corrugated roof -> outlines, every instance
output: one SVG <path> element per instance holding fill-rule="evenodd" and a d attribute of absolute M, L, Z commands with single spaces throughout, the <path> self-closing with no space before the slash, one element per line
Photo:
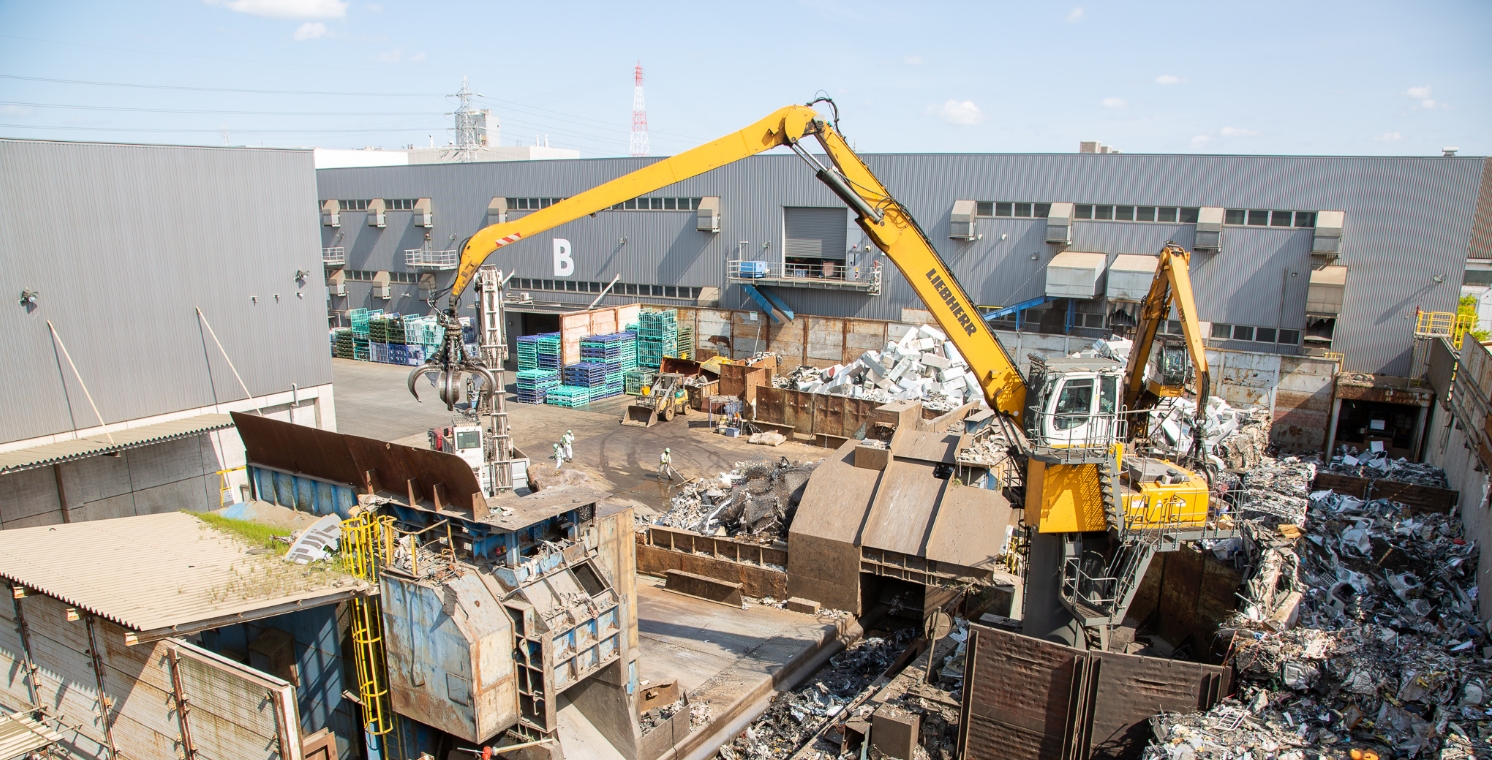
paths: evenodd
<path fill-rule="evenodd" d="M 111 432 L 110 435 L 99 435 L 47 444 L 0 453 L 0 475 L 36 468 L 162 442 L 234 426 L 229 414 L 206 414 Z"/>
<path fill-rule="evenodd" d="M 30 753 L 62 742 L 61 736 L 24 713 L 0 715 L 0 758 L 18 758 Z"/>
<path fill-rule="evenodd" d="M 243 540 L 216 528 L 190 514 L 178 512 L 0 531 L 0 578 L 106 618 L 140 633 L 139 641 L 192 632 L 339 601 L 371 587 L 321 563 L 303 566 L 287 562 L 277 555 L 256 553 Z"/>

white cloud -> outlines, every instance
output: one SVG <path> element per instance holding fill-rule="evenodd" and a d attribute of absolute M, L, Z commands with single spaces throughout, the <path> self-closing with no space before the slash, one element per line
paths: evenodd
<path fill-rule="evenodd" d="M 921 65 L 925 62 L 922 57 L 918 55 L 911 55 L 913 56 L 908 56 L 903 59 L 904 63 L 911 65 Z"/>
<path fill-rule="evenodd" d="M 974 102 L 968 100 L 960 101 L 951 99 L 940 105 L 932 105 L 927 108 L 928 113 L 934 115 L 951 124 L 963 126 L 977 125 L 983 121 L 984 116 L 981 110 Z"/>
<path fill-rule="evenodd" d="M 1163 74 L 1156 77 L 1155 82 L 1162 85 L 1171 85 L 1185 82 L 1186 80 L 1171 74 Z"/>
<path fill-rule="evenodd" d="M 1431 98 L 1431 88 L 1427 86 L 1412 87 L 1405 91 L 1406 95 L 1412 98 L 1422 100 Z"/>
<path fill-rule="evenodd" d="M 1122 109 L 1127 108 L 1129 104 L 1125 99 L 1114 97 L 1102 99 L 1101 105 L 1107 108 Z"/>
<path fill-rule="evenodd" d="M 1426 109 L 1433 109 L 1437 107 L 1438 103 L 1433 99 L 1425 99 L 1420 102 L 1419 107 Z"/>
<path fill-rule="evenodd" d="M 0 107 L 0 115 L 7 116 L 30 116 L 32 113 L 32 109 L 14 105 L 4 105 Z"/>
<path fill-rule="evenodd" d="M 422 51 L 411 56 L 409 60 L 416 62 L 420 62 L 426 60 L 426 54 Z"/>
<path fill-rule="evenodd" d="M 203 0 L 210 5 L 219 5 L 234 11 L 262 17 L 292 19 L 344 18 L 349 4 L 346 0 Z"/>
<path fill-rule="evenodd" d="M 1373 137 L 1372 140 L 1385 142 L 1402 140 L 1403 136 L 1399 131 L 1391 131 Z"/>
<path fill-rule="evenodd" d="M 1209 135 L 1201 134 L 1192 137 L 1190 140 L 1190 144 L 1193 149 L 1199 149 L 1203 148 L 1211 142 L 1213 138 Z"/>
<path fill-rule="evenodd" d="M 1250 137 L 1257 136 L 1261 133 L 1257 131 L 1244 128 L 1237 128 L 1229 126 L 1224 126 L 1219 131 L 1220 135 L 1226 137 Z"/>
<path fill-rule="evenodd" d="M 377 55 L 377 61 L 385 63 L 396 63 L 402 60 L 402 53 L 401 49 L 395 49 L 391 51 L 382 52 Z"/>
<path fill-rule="evenodd" d="M 296 29 L 293 35 L 293 39 L 297 41 L 301 41 L 320 38 L 326 36 L 328 31 L 326 25 L 320 22 L 306 22 Z"/>
<path fill-rule="evenodd" d="M 1415 107 L 1426 110 L 1437 109 L 1450 109 L 1449 104 L 1436 100 L 1431 97 L 1431 88 L 1428 86 L 1416 86 L 1407 89 L 1403 94 L 1419 101 Z"/>
<path fill-rule="evenodd" d="M 367 4 L 367 8 L 370 12 L 377 13 L 381 12 L 383 9 L 382 5 L 377 3 Z"/>
<path fill-rule="evenodd" d="M 1065 21 L 1069 23 L 1076 23 L 1082 21 L 1085 17 L 1085 12 L 1082 7 L 1074 7 L 1065 18 Z"/>

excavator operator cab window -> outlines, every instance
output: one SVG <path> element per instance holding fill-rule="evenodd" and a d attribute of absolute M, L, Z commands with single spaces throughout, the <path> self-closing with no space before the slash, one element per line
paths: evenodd
<path fill-rule="evenodd" d="M 1190 371 L 1190 358 L 1184 345 L 1168 342 L 1159 345 L 1153 355 L 1151 366 L 1153 378 L 1158 384 L 1170 387 L 1180 387 L 1187 381 Z"/>
<path fill-rule="evenodd" d="M 1086 423 L 1091 413 L 1094 393 L 1094 378 L 1089 378 L 1069 379 L 1063 384 L 1054 409 L 1053 427 L 1057 430 L 1065 431 L 1074 429 Z"/>
<path fill-rule="evenodd" d="M 456 448 L 460 450 L 481 448 L 481 438 L 480 431 L 460 431 L 456 433 Z"/>

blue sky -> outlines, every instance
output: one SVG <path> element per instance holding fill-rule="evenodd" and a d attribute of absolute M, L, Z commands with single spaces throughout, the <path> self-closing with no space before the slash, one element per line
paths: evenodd
<path fill-rule="evenodd" d="M 1492 3 L 1479 0 L 1403 2 L 901 3 L 778 0 L 772 3 L 486 3 L 335 0 L 178 0 L 174 2 L 0 2 L 0 136 L 135 142 L 225 144 L 278 146 L 385 147 L 448 142 L 450 98 L 464 75 L 502 121 L 504 145 L 543 139 L 589 156 L 625 155 L 631 118 L 633 64 L 643 62 L 653 154 L 674 153 L 743 126 L 776 108 L 827 91 L 840 105 L 842 129 L 862 152 L 1074 152 L 1080 140 L 1100 140 L 1128 152 L 1433 155 L 1450 145 L 1471 156 L 1492 153 Z"/>

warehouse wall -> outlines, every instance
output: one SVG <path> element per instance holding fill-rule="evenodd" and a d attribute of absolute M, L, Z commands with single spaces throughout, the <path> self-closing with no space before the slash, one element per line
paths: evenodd
<path fill-rule="evenodd" d="M 6 357 L 5 380 L 0 389 L 0 444 L 52 435 L 99 424 L 77 375 L 110 424 L 242 399 L 246 396 L 209 331 L 209 324 L 253 396 L 329 384 L 331 371 L 325 328 L 325 289 L 320 264 L 311 151 L 130 145 L 0 140 L 0 287 L 7 307 L 0 309 L 0 356 Z M 34 307 L 16 304 L 25 289 L 40 292 Z"/>
<path fill-rule="evenodd" d="M 1077 202 L 1173 206 L 1346 211 L 1347 225 L 1341 262 L 1351 267 L 1334 349 L 1347 355 L 1345 370 L 1407 374 L 1415 309 L 1453 311 L 1469 247 L 1485 161 L 1474 157 L 1430 158 L 1119 155 L 968 155 L 893 154 L 864 157 L 897 198 L 909 208 L 977 303 L 1010 304 L 1041 293 L 1052 250 L 1044 243 L 1044 220 L 981 218 L 981 241 L 949 240 L 951 206 L 956 199 Z M 551 240 L 564 237 L 573 244 L 576 280 L 632 282 L 722 288 L 722 308 L 746 308 L 741 289 L 724 281 L 725 264 L 745 244 L 749 259 L 781 256 L 783 207 L 843 207 L 794 155 L 768 155 L 748 159 L 657 191 L 651 196 L 720 197 L 723 209 L 720 234 L 696 232 L 693 211 L 603 211 L 501 249 L 488 262 L 526 278 L 553 278 Z M 645 165 L 654 159 L 598 159 L 338 169 L 317 172 L 320 199 L 432 198 L 435 217 L 432 247 L 453 249 L 484 224 L 491 197 L 567 197 Z M 1303 325 L 1311 233 L 1300 229 L 1228 226 L 1219 254 L 1198 254 L 1193 265 L 1201 320 L 1299 329 Z M 348 269 L 404 271 L 402 251 L 424 241 L 409 212 L 388 212 L 386 230 L 368 227 L 363 212 L 343 212 L 341 229 L 322 228 L 323 244 L 346 246 Z M 890 270 L 883 295 L 778 289 L 789 305 L 803 314 L 900 320 L 903 309 L 921 307 L 903 277 Z M 1075 223 L 1073 251 L 1155 254 L 1167 239 L 1191 246 L 1193 225 L 1079 220 Z M 584 305 L 593 296 L 544 292 L 542 299 Z M 350 284 L 351 308 L 366 304 Z M 857 230 L 848 239 L 852 245 L 865 242 Z"/>
<path fill-rule="evenodd" d="M 1461 493 L 1458 508 L 1466 536 L 1480 547 L 1492 546 L 1492 507 L 1489 503 L 1489 469 L 1492 465 L 1492 435 L 1488 423 L 1492 406 L 1492 350 L 1470 339 L 1464 341 L 1459 354 L 1452 353 L 1447 343 L 1431 354 L 1430 375 L 1437 391 L 1437 402 L 1431 406 L 1432 417 L 1427 427 L 1425 461 L 1444 469 L 1451 488 Z M 1479 586 L 1492 588 L 1492 551 L 1481 551 L 1476 577 Z M 1481 619 L 1492 619 L 1492 594 L 1480 594 L 1477 601 Z"/>

